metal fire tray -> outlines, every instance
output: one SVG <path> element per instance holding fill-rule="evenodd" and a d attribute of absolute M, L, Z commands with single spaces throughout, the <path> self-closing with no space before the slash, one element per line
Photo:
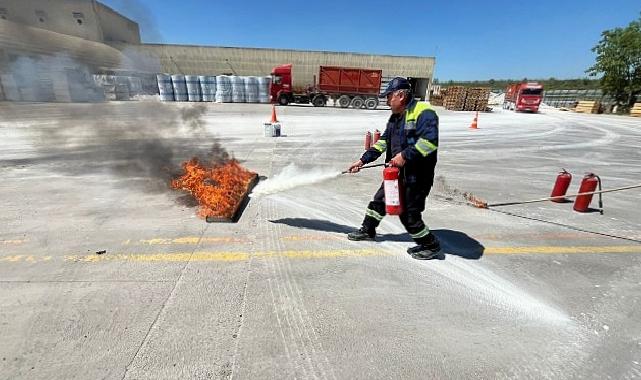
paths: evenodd
<path fill-rule="evenodd" d="M 249 195 L 253 189 L 259 182 L 259 177 L 256 173 L 252 179 L 249 183 L 245 192 L 239 203 L 236 206 L 231 218 L 212 216 L 206 217 L 206 223 L 236 223 L 239 219 L 247 205 L 250 199 Z"/>

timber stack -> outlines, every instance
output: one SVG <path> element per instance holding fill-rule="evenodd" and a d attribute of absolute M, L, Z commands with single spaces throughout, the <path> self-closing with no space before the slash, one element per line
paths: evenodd
<path fill-rule="evenodd" d="M 454 86 L 441 91 L 443 95 L 443 104 L 447 110 L 462 111 L 486 111 L 488 105 L 490 90 L 489 88 L 467 88 L 460 86 Z"/>
<path fill-rule="evenodd" d="M 575 112 L 580 113 L 584 113 L 595 114 L 599 113 L 600 107 L 600 103 L 596 101 L 579 101 L 575 109 Z"/>

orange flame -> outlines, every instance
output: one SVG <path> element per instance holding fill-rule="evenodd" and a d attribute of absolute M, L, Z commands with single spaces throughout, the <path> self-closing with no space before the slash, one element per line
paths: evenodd
<path fill-rule="evenodd" d="M 250 184 L 257 175 L 240 166 L 236 160 L 230 160 L 222 164 L 212 166 L 202 165 L 196 157 L 183 163 L 184 174 L 171 181 L 171 188 L 184 190 L 192 194 L 199 204 L 198 216 L 202 218 L 210 217 L 231 218 L 242 201 L 244 196 L 248 192 Z"/>

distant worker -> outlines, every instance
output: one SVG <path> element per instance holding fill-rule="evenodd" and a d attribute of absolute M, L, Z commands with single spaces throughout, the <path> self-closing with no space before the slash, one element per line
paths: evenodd
<path fill-rule="evenodd" d="M 399 216 L 402 223 L 417 245 L 408 249 L 408 254 L 417 259 L 431 259 L 438 256 L 440 249 L 438 240 L 425 224 L 422 219 L 426 199 L 433 184 L 435 166 L 437 162 L 438 132 L 439 117 L 428 103 L 418 102 L 414 99 L 409 81 L 405 78 L 397 77 L 390 81 L 386 89 L 380 97 L 386 97 L 392 113 L 385 130 L 380 139 L 362 155 L 361 159 L 351 164 L 348 170 L 351 174 L 358 172 L 363 165 L 375 161 L 385 151 L 385 163 L 401 169 L 400 177 L 403 181 L 403 213 Z M 348 240 L 375 240 L 376 230 L 386 213 L 386 209 L 383 184 L 381 186 L 368 206 L 361 228 L 348 234 Z"/>

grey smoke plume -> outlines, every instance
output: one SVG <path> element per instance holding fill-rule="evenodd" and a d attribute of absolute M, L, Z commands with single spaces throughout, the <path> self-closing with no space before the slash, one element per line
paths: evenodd
<path fill-rule="evenodd" d="M 141 190 L 155 192 L 167 191 L 170 180 L 181 172 L 181 163 L 195 157 L 205 163 L 216 163 L 229 159 L 230 155 L 224 147 L 224 140 L 213 137 L 207 130 L 204 118 L 206 107 L 202 105 L 182 108 L 175 105 L 167 105 L 157 102 L 128 102 L 116 104 L 111 103 L 95 104 L 71 104 L 53 107 L 47 117 L 56 121 L 49 123 L 35 123 L 29 127 L 30 135 L 34 136 L 32 144 L 40 153 L 34 158 L 0 160 L 0 167 L 17 165 L 42 166 L 49 171 L 73 175 L 108 174 L 124 180 L 117 181 L 115 186 L 129 187 L 133 186 Z M 6 108 L 8 120 L 29 120 L 28 116 L 19 114 L 23 108 L 18 106 L 11 113 L 11 108 Z"/>
<path fill-rule="evenodd" d="M 111 7 L 139 24 L 141 34 L 141 38 L 144 42 L 151 43 L 159 43 L 163 42 L 163 37 L 157 25 L 157 21 L 154 16 L 152 10 L 140 1 L 136 0 L 115 0 L 111 2 Z"/>
<path fill-rule="evenodd" d="M 104 95 L 101 89 L 95 84 L 91 75 L 92 71 L 87 65 L 77 62 L 64 53 L 53 55 L 45 55 L 31 56 L 21 55 L 13 56 L 6 67 L 0 68 L 0 81 L 2 85 L 5 98 L 10 101 L 45 102 L 55 101 L 62 102 L 76 101 L 91 102 L 104 100 Z"/>

